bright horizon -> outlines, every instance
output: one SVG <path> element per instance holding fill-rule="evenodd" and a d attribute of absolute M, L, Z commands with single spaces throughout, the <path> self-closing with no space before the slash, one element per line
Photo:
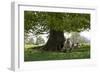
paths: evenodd
<path fill-rule="evenodd" d="M 90 35 L 91 37 L 90 31 L 82 31 L 84 32 L 80 32 L 80 35 L 88 39 L 89 41 L 90 39 Z M 66 34 L 63 35 L 67 37 L 65 38 L 68 38 L 72 35 L 70 34 L 64 33 Z"/>
<path fill-rule="evenodd" d="M 91 39 L 91 35 L 90 31 L 84 31 L 79 34 L 83 36 L 89 40 Z"/>
<path fill-rule="evenodd" d="M 80 35 L 88 39 L 89 41 L 90 39 L 90 35 L 91 37 L 90 32 L 91 31 L 82 31 L 84 32 L 80 32 Z M 47 39 L 48 34 L 42 34 L 38 35 L 41 36 L 45 41 L 46 42 L 47 42 L 48 38 Z M 64 33 L 64 35 L 67 39 L 68 38 L 72 35 L 70 34 Z M 32 37 L 36 42 L 36 37 L 34 37 L 32 33 L 30 33 L 30 37 Z"/>

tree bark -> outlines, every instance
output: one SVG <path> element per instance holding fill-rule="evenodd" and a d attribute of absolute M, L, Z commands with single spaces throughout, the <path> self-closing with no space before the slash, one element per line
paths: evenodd
<path fill-rule="evenodd" d="M 49 38 L 46 44 L 44 49 L 48 51 L 61 51 L 61 50 L 63 47 L 65 39 L 64 36 L 64 32 L 62 31 L 50 30 L 50 33 Z"/>

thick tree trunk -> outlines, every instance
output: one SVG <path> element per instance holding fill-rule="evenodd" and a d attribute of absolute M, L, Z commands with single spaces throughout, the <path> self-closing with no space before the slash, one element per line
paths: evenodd
<path fill-rule="evenodd" d="M 48 51 L 61 51 L 61 50 L 63 47 L 65 39 L 64 37 L 64 33 L 65 32 L 61 31 L 50 30 L 50 33 L 49 38 L 46 44 L 44 49 Z"/>

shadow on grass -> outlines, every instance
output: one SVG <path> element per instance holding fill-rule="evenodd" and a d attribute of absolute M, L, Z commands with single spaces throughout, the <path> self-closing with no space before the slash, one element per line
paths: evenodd
<path fill-rule="evenodd" d="M 64 52 L 66 53 L 62 52 L 57 52 L 49 51 L 45 51 L 41 48 L 43 48 L 43 46 L 39 46 L 37 47 L 31 47 L 24 51 L 24 61 L 39 61 L 52 60 L 60 60 L 73 59 L 85 59 L 90 58 L 90 48 L 84 47 L 86 48 L 80 47 L 82 48 L 76 48 L 71 51 L 73 52 Z"/>

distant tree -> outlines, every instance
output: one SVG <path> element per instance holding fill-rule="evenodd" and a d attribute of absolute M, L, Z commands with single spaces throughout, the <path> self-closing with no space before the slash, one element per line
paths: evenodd
<path fill-rule="evenodd" d="M 73 32 L 72 31 L 71 36 L 70 38 L 73 43 L 78 43 L 80 40 L 80 34 L 77 32 Z"/>
<path fill-rule="evenodd" d="M 29 38 L 28 33 L 25 32 L 24 35 L 24 42 L 27 43 L 28 41 L 28 36 Z"/>
<path fill-rule="evenodd" d="M 45 42 L 45 40 L 40 36 L 38 36 L 36 40 L 36 44 L 39 45 L 46 43 Z"/>
<path fill-rule="evenodd" d="M 25 44 L 34 44 L 35 42 L 32 36 L 34 36 L 29 34 L 31 33 L 26 33 L 25 31 L 24 36 L 24 40 Z"/>
<path fill-rule="evenodd" d="M 24 42 L 25 44 L 29 44 L 29 40 L 28 37 L 29 37 L 28 33 L 24 33 Z"/>
<path fill-rule="evenodd" d="M 28 42 L 30 44 L 35 44 L 33 37 L 29 37 L 31 38 L 27 38 L 29 39 Z"/>
<path fill-rule="evenodd" d="M 73 32 L 70 34 L 72 34 L 70 38 L 71 39 L 73 43 L 89 43 L 90 41 L 86 38 L 83 36 L 81 36 L 79 32 Z"/>
<path fill-rule="evenodd" d="M 78 42 L 82 43 L 86 43 L 90 44 L 90 40 L 83 36 L 80 36 L 80 41 Z"/>

